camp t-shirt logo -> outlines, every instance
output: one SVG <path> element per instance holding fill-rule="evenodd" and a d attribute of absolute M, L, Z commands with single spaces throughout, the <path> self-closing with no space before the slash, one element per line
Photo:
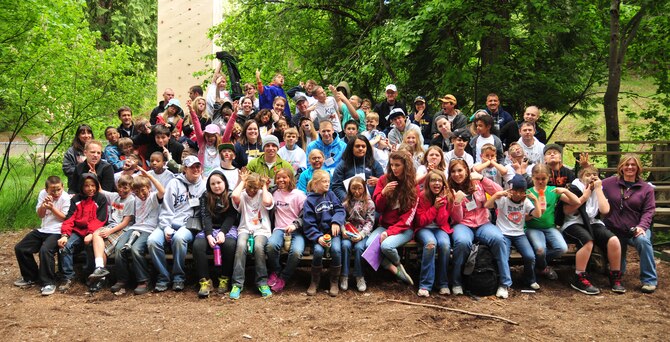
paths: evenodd
<path fill-rule="evenodd" d="M 518 211 L 514 211 L 507 214 L 507 217 L 509 221 L 516 224 L 520 224 L 521 223 L 523 219 L 523 215 L 522 212 Z"/>
<path fill-rule="evenodd" d="M 323 201 L 316 205 L 316 213 L 320 213 L 332 210 L 334 206 L 333 205 L 331 201 Z"/>
<path fill-rule="evenodd" d="M 289 207 L 289 203 L 282 201 L 276 201 L 275 206 L 279 208 L 287 208 Z"/>

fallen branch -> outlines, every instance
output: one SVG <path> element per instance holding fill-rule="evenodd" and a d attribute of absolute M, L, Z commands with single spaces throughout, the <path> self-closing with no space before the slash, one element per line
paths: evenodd
<path fill-rule="evenodd" d="M 427 332 L 421 332 L 413 334 L 406 336 L 404 336 L 405 339 L 409 338 L 413 338 L 427 334 L 429 333 Z"/>
<path fill-rule="evenodd" d="M 515 325 L 520 325 L 517 322 L 498 316 L 479 313 L 458 309 L 451 308 L 437 305 L 429 304 L 418 303 L 407 301 L 388 299 L 387 302 L 394 302 L 403 304 L 408 305 L 421 306 L 434 308 L 449 311 L 461 313 L 474 316 L 495 319 L 503 321 L 507 323 Z"/>

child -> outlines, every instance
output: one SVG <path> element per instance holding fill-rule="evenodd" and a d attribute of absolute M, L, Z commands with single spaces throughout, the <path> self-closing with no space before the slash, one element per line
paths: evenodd
<path fill-rule="evenodd" d="M 358 122 L 352 119 L 347 121 L 344 125 L 345 142 L 347 142 L 352 139 L 356 139 L 356 137 L 358 134 Z"/>
<path fill-rule="evenodd" d="M 534 249 L 536 257 L 536 264 L 537 272 L 551 280 L 557 280 L 557 273 L 548 265 L 548 261 L 558 258 L 567 251 L 567 245 L 560 232 L 556 227 L 554 219 L 558 202 L 561 201 L 569 205 L 577 206 L 581 204 L 578 197 L 566 188 L 559 188 L 552 186 L 546 186 L 551 173 L 548 167 L 543 164 L 537 164 L 532 169 L 532 173 L 533 187 L 528 191 L 538 198 L 541 209 L 543 209 L 543 215 L 539 218 L 533 219 L 526 222 L 526 235 Z"/>
<path fill-rule="evenodd" d="M 294 174 L 298 174 L 298 170 L 304 169 L 307 167 L 306 162 L 306 154 L 304 150 L 297 145 L 298 137 L 298 132 L 296 128 L 287 128 L 284 132 L 284 139 L 285 145 L 279 149 L 278 153 L 280 157 L 291 164 L 294 170 Z"/>
<path fill-rule="evenodd" d="M 453 231 L 449 223 L 449 213 L 446 206 L 447 198 L 452 196 L 447 187 L 447 179 L 442 170 L 431 170 L 425 178 L 423 191 L 419 198 L 414 227 L 416 240 L 422 244 L 422 256 L 419 289 L 417 295 L 421 297 L 429 297 L 434 284 L 437 283 L 440 295 L 450 295 L 447 273 L 450 251 L 450 235 Z M 437 264 L 435 253 L 437 248 Z"/>
<path fill-rule="evenodd" d="M 355 177 L 350 181 L 347 195 L 343 203 L 346 214 L 346 222 L 345 227 L 350 226 L 354 226 L 356 233 L 342 228 L 342 273 L 340 277 L 340 288 L 345 292 L 348 288 L 349 262 L 349 255 L 353 244 L 354 252 L 354 269 L 353 274 L 356 280 L 357 291 L 362 292 L 366 291 L 366 284 L 363 274 L 361 256 L 365 249 L 367 238 L 371 233 L 375 217 L 375 206 L 366 189 L 367 184 L 363 178 L 359 177 Z"/>
<path fill-rule="evenodd" d="M 484 162 L 481 157 L 482 153 L 483 153 L 482 148 L 485 144 L 493 144 L 496 150 L 496 160 L 500 163 L 504 164 L 503 146 L 501 140 L 491 132 L 493 125 L 493 118 L 487 114 L 479 116 L 475 115 L 474 123 L 476 128 L 476 134 L 470 141 L 470 145 L 475 157 L 475 162 L 480 163 Z"/>
<path fill-rule="evenodd" d="M 452 160 L 456 159 L 460 159 L 465 160 L 468 167 L 470 170 L 474 165 L 474 157 L 465 150 L 469 143 L 470 139 L 470 134 L 467 128 L 462 128 L 455 131 L 451 137 L 451 144 L 453 147 L 453 149 L 445 154 L 445 164 L 448 165 Z"/>
<path fill-rule="evenodd" d="M 109 205 L 109 218 L 106 225 L 102 228 L 97 230 L 93 233 L 92 242 L 93 250 L 95 261 L 95 269 L 93 273 L 88 276 L 90 292 L 95 292 L 101 289 L 104 282 L 103 280 L 110 272 L 105 267 L 107 256 L 111 255 L 115 248 L 116 244 L 124 229 L 131 224 L 134 213 L 134 197 L 131 192 L 133 181 L 133 177 L 126 175 L 121 175 L 117 182 L 117 192 L 100 191 L 106 198 Z M 143 173 L 147 173 L 143 169 L 139 168 Z"/>
<path fill-rule="evenodd" d="M 268 180 L 257 175 L 244 172 L 240 174 L 240 181 L 233 192 L 232 197 L 234 208 L 239 211 L 241 215 L 234 261 L 233 278 L 233 285 L 229 297 L 234 300 L 239 299 L 244 284 L 247 249 L 253 251 L 255 262 L 255 281 L 263 298 L 271 297 L 272 293 L 270 288 L 267 284 L 267 274 L 265 250 L 267 241 L 271 234 L 271 224 L 269 212 L 274 206 L 272 195 L 267 189 Z"/>
<path fill-rule="evenodd" d="M 115 172 L 120 172 L 123 166 L 123 162 L 120 158 L 121 156 L 121 152 L 118 146 L 120 135 L 116 127 L 108 126 L 105 131 L 105 136 L 108 142 L 107 146 L 105 146 L 103 153 L 103 157 L 107 162 L 113 166 Z M 131 144 L 132 146 L 132 139 Z"/>
<path fill-rule="evenodd" d="M 118 141 L 118 147 L 121 153 L 120 159 L 121 161 L 125 160 L 127 156 L 134 154 L 134 151 L 133 140 L 129 138 L 120 138 Z"/>
<path fill-rule="evenodd" d="M 586 271 L 587 266 L 594 244 L 606 251 L 610 269 L 610 280 L 613 292 L 624 293 L 625 289 L 621 284 L 621 251 L 620 242 L 617 236 L 605 227 L 604 223 L 598 218 L 599 213 L 603 217 L 608 214 L 611 208 L 609 203 L 603 192 L 602 182 L 598 177 L 598 171 L 593 165 L 580 170 L 579 177 L 572 182 L 583 194 L 579 198 L 579 206 L 566 205 L 564 209 L 566 214 L 564 223 L 562 227 L 564 235 L 568 241 L 577 243 L 578 249 L 575 258 L 575 274 L 571 283 L 571 287 L 585 294 L 596 295 L 600 293 L 599 289 L 593 286 Z"/>
<path fill-rule="evenodd" d="M 286 281 L 292 276 L 302 257 L 305 246 L 305 240 L 300 230 L 297 230 L 293 222 L 301 216 L 306 197 L 304 193 L 296 188 L 296 182 L 291 169 L 285 168 L 281 168 L 275 174 L 275 182 L 277 189 L 272 196 L 275 203 L 275 226 L 267 245 L 268 261 L 271 274 L 268 279 L 268 284 L 273 292 L 279 292 L 283 290 Z M 281 269 L 280 258 L 280 252 L 285 243 L 287 238 L 291 246 L 287 249 L 289 253 L 286 264 L 283 270 Z"/>
<path fill-rule="evenodd" d="M 169 182 L 175 177 L 174 173 L 167 169 L 166 164 L 166 159 L 163 153 L 159 152 L 153 152 L 150 157 L 150 166 L 151 170 L 148 171 L 148 174 L 157 179 L 161 184 L 165 188 Z M 156 191 L 157 189 L 152 185 L 152 191 Z"/>
<path fill-rule="evenodd" d="M 130 155 L 126 156 L 122 170 L 122 171 L 115 173 L 114 176 L 115 183 L 118 183 L 119 178 L 125 175 L 126 176 L 134 177 L 140 174 L 138 170 L 140 158 L 135 154 Z"/>
<path fill-rule="evenodd" d="M 228 184 L 231 189 L 236 189 L 239 179 L 239 172 L 240 170 L 233 165 L 236 156 L 235 153 L 235 145 L 229 142 L 224 142 L 217 147 L 219 153 L 221 162 L 219 167 L 215 170 L 221 171 L 227 179 Z"/>
<path fill-rule="evenodd" d="M 74 270 L 74 256 L 84 248 L 84 243 L 89 244 L 92 239 L 92 234 L 106 223 L 108 217 L 107 200 L 104 195 L 100 193 L 100 184 L 96 175 L 92 173 L 84 173 L 81 177 L 82 181 L 80 191 L 71 198 L 69 210 L 61 229 L 61 237 L 58 241 L 58 247 L 62 250 L 61 255 L 62 259 L 63 283 L 59 286 L 58 290 L 64 292 L 70 289 L 75 275 Z"/>
<path fill-rule="evenodd" d="M 196 235 L 193 245 L 193 253 L 197 275 L 200 285 L 200 289 L 198 293 L 199 298 L 206 298 L 213 289 L 212 281 L 209 275 L 209 269 L 207 253 L 219 248 L 221 259 L 215 261 L 214 276 L 218 281 L 218 291 L 221 295 L 226 292 L 233 269 L 237 236 L 238 212 L 234 209 L 230 199 L 231 190 L 223 173 L 214 169 L 207 180 L 207 190 L 200 198 L 200 218 L 202 222 L 203 230 Z M 221 264 L 217 265 L 220 260 Z"/>
<path fill-rule="evenodd" d="M 302 117 L 299 121 L 299 129 L 298 127 L 300 138 L 298 142 L 298 146 L 304 149 L 306 149 L 310 142 L 318 140 L 318 132 L 314 129 L 314 124 L 309 117 Z"/>
<path fill-rule="evenodd" d="M 382 131 L 376 130 L 379 123 L 379 115 L 374 112 L 366 113 L 365 121 L 367 130 L 362 133 L 369 140 L 371 145 L 374 149 L 374 154 L 375 158 L 380 164 L 385 170 L 388 163 L 388 157 L 390 149 L 386 135 Z"/>
<path fill-rule="evenodd" d="M 486 178 L 490 179 L 497 184 L 503 186 L 503 178 L 508 172 L 507 168 L 503 165 L 497 162 L 496 151 L 496 147 L 491 144 L 486 144 L 481 147 L 481 151 L 480 162 L 476 163 L 473 168 L 473 171 L 480 173 Z"/>
<path fill-rule="evenodd" d="M 115 248 L 115 267 L 117 282 L 111 287 L 111 291 L 116 294 L 124 294 L 126 285 L 130 280 L 130 270 L 131 266 L 137 282 L 137 286 L 134 290 L 134 295 L 141 295 L 149 292 L 148 282 L 150 278 L 149 266 L 145 254 L 148 249 L 148 238 L 157 227 L 159 223 L 160 208 L 164 195 L 164 187 L 150 172 L 142 172 L 141 176 L 133 179 L 132 187 L 135 198 L 133 205 L 134 224 L 129 227 L 120 237 Z M 157 190 L 152 192 L 152 186 Z"/>
<path fill-rule="evenodd" d="M 274 130 L 272 134 L 276 137 L 280 143 L 281 148 L 285 145 L 284 138 L 284 133 L 287 128 L 288 130 L 288 125 L 287 121 L 285 117 L 281 116 L 275 123 L 274 126 Z"/>
<path fill-rule="evenodd" d="M 305 237 L 313 243 L 313 256 L 311 274 L 311 282 L 307 291 L 308 295 L 312 296 L 316 294 L 320 280 L 323 259 L 326 249 L 330 248 L 331 261 L 330 268 L 330 287 L 329 294 L 334 297 L 338 295 L 338 280 L 341 269 L 341 248 L 340 231 L 344 226 L 346 215 L 345 211 L 336 195 L 330 189 L 330 174 L 324 170 L 315 170 L 308 185 L 309 193 L 304 206 L 303 219 L 303 228 Z M 332 235 L 330 242 L 326 235 Z"/>
<path fill-rule="evenodd" d="M 497 208 L 498 211 L 496 224 L 503 234 L 507 247 L 507 257 L 509 257 L 509 249 L 513 244 L 522 256 L 524 264 L 524 280 L 531 289 L 536 290 L 540 288 L 536 281 L 534 267 L 535 269 L 535 256 L 532 248 L 524 232 L 524 223 L 527 214 L 537 218 L 541 217 L 543 210 L 540 206 L 537 198 L 532 192 L 526 193 L 527 184 L 525 178 L 519 175 L 515 175 L 511 181 L 511 189 L 507 190 L 498 191 L 486 201 L 485 208 Z"/>
<path fill-rule="evenodd" d="M 416 130 L 407 130 L 403 138 L 403 144 L 409 147 L 410 152 L 412 153 L 412 157 L 414 164 L 415 168 L 419 167 L 424 156 L 424 150 L 420 139 L 422 139 L 420 131 Z"/>
<path fill-rule="evenodd" d="M 54 256 L 57 250 L 58 240 L 61 233 L 61 225 L 70 206 L 70 195 L 63 192 L 63 184 L 60 178 L 56 176 L 49 176 L 45 183 L 45 188 L 40 191 L 36 208 L 37 214 L 41 219 L 41 227 L 30 232 L 14 247 L 22 278 L 14 282 L 14 286 L 29 287 L 38 282 L 42 284 L 41 294 L 45 296 L 53 294 L 56 289 L 56 280 Z M 39 268 L 35 261 L 33 254 L 39 252 L 40 263 Z"/>
<path fill-rule="evenodd" d="M 256 115 L 254 119 L 256 121 L 259 131 L 260 138 L 262 138 L 269 134 L 271 134 L 274 132 L 274 128 L 272 120 L 272 112 L 268 109 L 261 109 Z"/>
<path fill-rule="evenodd" d="M 423 191 L 423 182 L 426 176 L 430 171 L 435 170 L 439 170 L 443 172 L 446 170 L 446 165 L 443 153 L 441 149 L 437 146 L 432 145 L 428 148 L 425 153 L 420 165 L 417 169 L 416 174 L 416 183 L 421 185 Z"/>

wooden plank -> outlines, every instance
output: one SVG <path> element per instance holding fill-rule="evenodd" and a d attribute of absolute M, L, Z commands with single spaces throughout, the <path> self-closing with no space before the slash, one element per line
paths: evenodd
<path fill-rule="evenodd" d="M 567 144 L 578 145 L 589 145 L 604 144 L 608 145 L 615 144 L 637 144 L 641 145 L 648 144 L 670 144 L 670 141 L 664 140 L 652 140 L 648 141 L 558 141 L 555 143 L 563 146 Z"/>
<path fill-rule="evenodd" d="M 581 153 L 587 153 L 591 156 L 614 155 L 637 154 L 661 155 L 670 155 L 670 151 L 609 151 L 605 152 L 597 151 L 587 151 L 577 151 L 573 152 L 574 159 L 579 159 Z"/>

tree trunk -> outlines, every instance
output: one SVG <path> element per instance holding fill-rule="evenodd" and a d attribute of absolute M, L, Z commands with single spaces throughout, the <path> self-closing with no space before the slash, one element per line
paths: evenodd
<path fill-rule="evenodd" d="M 621 62 L 623 56 L 619 56 L 620 32 L 620 0 L 611 0 L 610 13 L 610 34 L 609 47 L 608 70 L 608 82 L 606 91 L 604 95 L 603 102 L 606 125 L 606 140 L 611 141 L 620 141 L 620 136 L 618 110 L 618 96 L 620 89 L 622 67 Z M 608 167 L 616 167 L 619 160 L 619 155 L 608 155 L 607 158 Z M 607 144 L 607 151 L 620 151 L 620 144 Z"/>

